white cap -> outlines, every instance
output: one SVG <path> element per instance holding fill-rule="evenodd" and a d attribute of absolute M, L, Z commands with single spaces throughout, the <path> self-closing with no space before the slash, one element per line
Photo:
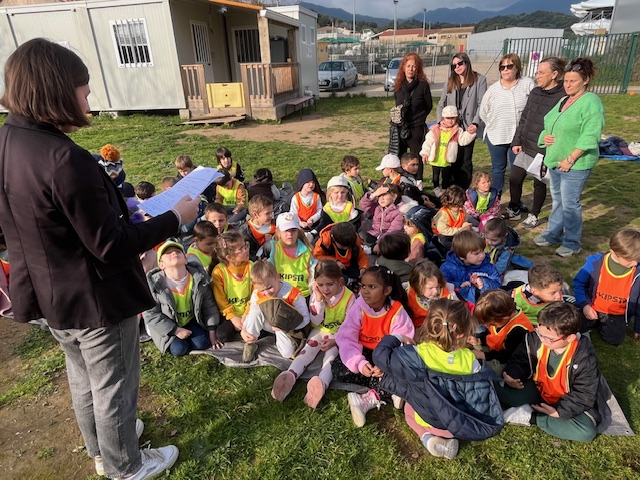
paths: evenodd
<path fill-rule="evenodd" d="M 327 189 L 331 187 L 340 186 L 340 187 L 349 188 L 349 185 L 346 179 L 342 176 L 335 176 L 331 178 L 327 184 Z"/>
<path fill-rule="evenodd" d="M 293 213 L 289 212 L 279 214 L 276 221 L 276 226 L 278 230 L 283 231 L 300 228 L 299 220 L 298 216 Z"/>
<path fill-rule="evenodd" d="M 458 116 L 458 111 L 456 107 L 457 106 L 449 105 L 442 110 L 442 118 L 453 118 L 453 117 L 457 118 Z"/>
<path fill-rule="evenodd" d="M 375 170 L 380 171 L 386 168 L 400 168 L 401 164 L 398 156 L 393 154 L 387 154 L 382 158 L 381 163 Z"/>

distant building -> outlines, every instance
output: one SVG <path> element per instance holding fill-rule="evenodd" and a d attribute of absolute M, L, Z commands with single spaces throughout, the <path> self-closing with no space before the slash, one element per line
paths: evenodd
<path fill-rule="evenodd" d="M 616 0 L 609 33 L 613 34 L 630 33 L 640 30 L 640 2 L 637 0 Z"/>
<path fill-rule="evenodd" d="M 422 28 L 396 30 L 395 37 L 396 45 L 400 45 L 418 41 L 424 41 L 441 46 L 444 45 L 451 45 L 455 51 L 465 51 L 468 38 L 472 33 L 475 27 L 471 26 L 469 27 L 459 27 L 427 30 L 423 32 Z M 392 45 L 394 37 L 394 30 L 387 30 L 379 35 L 380 43 L 386 45 Z"/>
<path fill-rule="evenodd" d="M 549 29 L 539 28 L 514 27 L 471 34 L 468 39 L 467 44 L 467 52 L 471 54 L 480 55 L 493 52 L 497 53 L 501 51 L 503 47 L 505 39 L 532 38 L 562 38 L 564 33 L 563 29 Z"/>

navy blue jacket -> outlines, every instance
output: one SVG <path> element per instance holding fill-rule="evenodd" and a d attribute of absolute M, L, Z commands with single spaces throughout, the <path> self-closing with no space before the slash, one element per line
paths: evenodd
<path fill-rule="evenodd" d="M 386 335 L 373 352 L 373 363 L 385 373 L 380 384 L 381 389 L 399 396 L 409 403 L 424 421 L 437 428 L 449 430 L 455 438 L 468 441 L 484 440 L 498 434 L 504 425 L 502 410 L 492 381 L 499 379 L 494 372 L 485 363 L 479 373 L 467 375 L 456 375 L 437 372 L 428 368 L 411 345 L 401 346 L 401 342 L 394 336 Z"/>
<path fill-rule="evenodd" d="M 475 304 L 477 297 L 485 291 L 499 289 L 502 284 L 502 280 L 496 268 L 491 262 L 488 254 L 480 265 L 465 265 L 461 259 L 451 250 L 446 254 L 446 259 L 440 268 L 447 282 L 452 283 L 461 297 L 465 300 Z M 469 281 L 472 274 L 476 274 L 482 279 L 484 284 L 481 290 L 472 285 L 469 287 L 460 287 L 462 283 Z"/>
<path fill-rule="evenodd" d="M 599 253 L 587 257 L 586 262 L 574 278 L 573 285 L 577 305 L 582 309 L 587 305 L 591 305 L 595 297 L 596 290 L 599 282 L 599 277 L 605 255 L 604 253 Z M 640 333 L 640 281 L 638 280 L 640 276 L 640 271 L 636 270 L 628 300 L 625 313 L 625 319 L 628 325 L 630 316 L 635 316 L 634 333 Z"/>

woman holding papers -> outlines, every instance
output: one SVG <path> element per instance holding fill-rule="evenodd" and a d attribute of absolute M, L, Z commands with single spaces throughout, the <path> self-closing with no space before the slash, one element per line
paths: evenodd
<path fill-rule="evenodd" d="M 126 205 L 116 186 L 88 152 L 74 143 L 67 135 L 88 124 L 89 72 L 79 57 L 69 49 L 38 37 L 25 43 L 10 56 L 5 65 L 5 90 L 0 102 L 10 113 L 0 131 L 0 223 L 12 261 L 12 298 L 15 321 L 22 322 L 45 317 L 53 335 L 65 351 L 68 378 L 76 417 L 89 455 L 95 460 L 96 473 L 114 478 L 134 475 L 136 479 L 155 476 L 175 462 L 179 451 L 173 446 L 140 451 L 137 436 L 143 426 L 136 418 L 140 364 L 137 314 L 155 305 L 149 292 L 138 254 L 177 233 L 180 224 L 192 221 L 197 213 L 198 199 L 182 198 L 172 210 L 134 226 L 129 222 Z"/>
<path fill-rule="evenodd" d="M 544 155 L 544 149 L 538 146 L 538 137 L 544 126 L 544 117 L 565 94 L 563 84 L 564 70 L 566 63 L 563 59 L 556 57 L 547 57 L 540 61 L 535 76 L 537 86 L 530 93 L 525 107 L 519 121 L 511 146 L 513 153 L 520 156 L 515 162 L 512 168 L 509 179 L 510 187 L 510 202 L 504 215 L 507 220 L 521 220 L 521 200 L 523 184 L 527 173 L 527 169 L 533 162 L 536 155 Z M 523 228 L 531 229 L 539 225 L 539 216 L 547 194 L 547 184 L 534 176 L 534 186 L 533 203 L 528 215 L 522 224 Z"/>

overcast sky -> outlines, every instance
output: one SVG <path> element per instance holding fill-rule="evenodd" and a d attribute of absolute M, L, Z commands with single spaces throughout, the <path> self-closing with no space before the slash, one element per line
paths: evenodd
<path fill-rule="evenodd" d="M 465 7 L 469 6 L 481 10 L 500 10 L 516 2 L 518 0 L 482 0 L 481 2 L 469 0 L 450 0 L 446 2 L 439 0 L 398 0 L 397 9 L 397 14 L 398 18 L 408 18 L 419 12 L 424 8 L 431 10 L 442 7 L 453 8 Z M 356 17 L 359 14 L 392 19 L 394 15 L 394 7 L 393 0 L 355 0 Z M 350 13 L 353 12 L 353 0 L 305 0 L 309 2 L 327 7 L 340 8 Z"/>

